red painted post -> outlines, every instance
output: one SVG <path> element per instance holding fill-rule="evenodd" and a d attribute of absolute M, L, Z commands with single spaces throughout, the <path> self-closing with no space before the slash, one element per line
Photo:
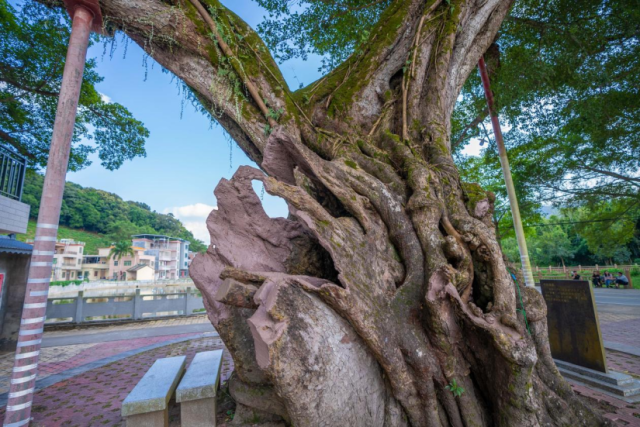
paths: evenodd
<path fill-rule="evenodd" d="M 508 159 L 499 121 L 497 114 L 495 110 L 493 94 L 490 85 L 489 77 L 483 57 L 481 57 L 478 66 L 486 98 L 496 142 L 498 147 L 499 156 L 511 209 L 515 232 L 519 249 L 524 279 L 526 286 L 535 286 L 526 244 L 517 198 L 510 170 Z"/>
<path fill-rule="evenodd" d="M 72 138 L 83 75 L 90 32 L 101 27 L 102 21 L 97 0 L 64 1 L 73 21 L 61 86 L 37 224 L 34 245 L 27 284 L 18 340 L 3 427 L 18 427 L 30 424 L 31 405 L 33 401 L 40 349 L 46 312 L 47 300 L 60 213 Z"/>

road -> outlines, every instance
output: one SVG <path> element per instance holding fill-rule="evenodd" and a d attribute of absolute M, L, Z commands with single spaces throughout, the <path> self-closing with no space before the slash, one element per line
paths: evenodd
<path fill-rule="evenodd" d="M 597 307 L 599 311 L 603 308 L 616 310 L 616 306 L 625 306 L 619 308 L 627 312 L 634 312 L 640 314 L 640 290 L 636 289 L 632 289 L 628 290 L 624 289 L 608 288 L 595 288 L 594 293 Z M 540 286 L 535 288 L 540 292 Z"/>
<path fill-rule="evenodd" d="M 612 288 L 607 289 L 598 288 L 594 290 L 597 305 L 615 305 L 637 307 L 640 311 L 640 290 L 634 289 L 629 290 Z"/>

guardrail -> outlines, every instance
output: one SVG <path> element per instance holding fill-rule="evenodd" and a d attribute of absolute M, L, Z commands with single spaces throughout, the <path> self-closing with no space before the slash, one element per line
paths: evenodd
<path fill-rule="evenodd" d="M 188 287 L 181 292 L 173 289 L 168 293 L 158 292 L 168 290 L 149 287 L 148 289 L 142 288 L 116 289 L 116 293 L 109 295 L 110 292 L 105 289 L 98 291 L 95 295 L 85 296 L 83 291 L 77 292 L 77 296 L 61 296 L 49 298 L 47 302 L 46 324 L 61 324 L 70 323 L 81 324 L 123 320 L 136 320 L 154 318 L 197 315 L 205 312 L 201 294 L 195 289 Z M 125 293 L 126 289 L 134 292 Z M 149 289 L 150 293 L 146 293 Z"/>
<path fill-rule="evenodd" d="M 24 182 L 24 177 L 26 169 L 26 159 L 23 157 L 1 146 L 0 147 L 0 195 L 19 201 L 21 200 Z"/>

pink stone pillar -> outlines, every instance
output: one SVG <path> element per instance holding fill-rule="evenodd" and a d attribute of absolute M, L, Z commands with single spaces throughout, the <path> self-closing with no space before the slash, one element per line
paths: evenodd
<path fill-rule="evenodd" d="M 27 284 L 19 334 L 4 423 L 4 427 L 21 427 L 29 424 L 34 392 L 47 303 L 48 292 L 60 213 L 72 138 L 83 75 L 90 32 L 97 19 L 101 23 L 100 11 L 96 0 L 65 1 L 65 3 L 73 18 L 72 30 L 70 38 L 57 109 L 38 218 L 34 245 Z"/>

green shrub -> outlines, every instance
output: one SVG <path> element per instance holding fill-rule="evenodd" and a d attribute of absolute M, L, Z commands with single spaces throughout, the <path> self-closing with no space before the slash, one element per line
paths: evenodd
<path fill-rule="evenodd" d="M 50 286 L 58 286 L 65 287 L 71 285 L 80 285 L 84 282 L 88 282 L 89 280 L 87 279 L 85 280 L 78 280 L 58 281 L 52 281 L 50 282 Z"/>

